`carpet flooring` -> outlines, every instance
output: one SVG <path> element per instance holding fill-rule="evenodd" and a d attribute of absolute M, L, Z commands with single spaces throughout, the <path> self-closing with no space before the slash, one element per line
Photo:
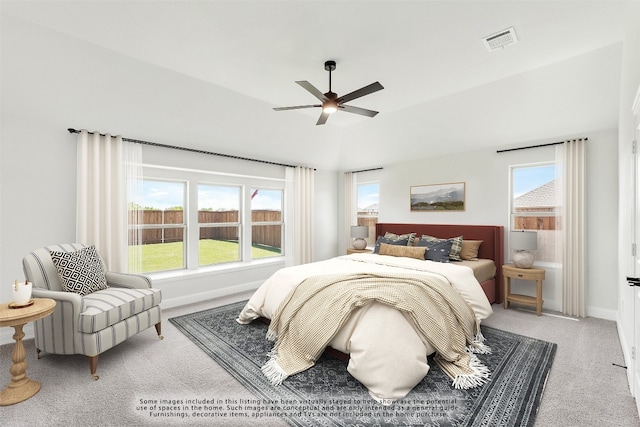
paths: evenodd
<path fill-rule="evenodd" d="M 267 326 L 259 321 L 246 325 L 240 325 L 234 320 L 245 302 L 241 302 L 171 318 L 170 322 L 242 384 L 254 395 L 256 399 L 236 399 L 223 405 L 203 405 L 202 416 L 222 418 L 259 418 L 278 417 L 295 426 L 335 425 L 340 426 L 365 425 L 512 426 L 532 426 L 538 409 L 557 346 L 551 343 L 485 326 L 482 331 L 493 353 L 479 356 L 491 371 L 491 381 L 482 387 L 468 390 L 456 390 L 451 387 L 451 381 L 436 364 L 430 361 L 431 370 L 424 380 L 414 388 L 408 396 L 390 406 L 383 406 L 371 399 L 366 389 L 346 371 L 346 362 L 324 354 L 312 368 L 289 378 L 280 386 L 271 386 L 260 370 L 272 345 L 265 338 Z"/>

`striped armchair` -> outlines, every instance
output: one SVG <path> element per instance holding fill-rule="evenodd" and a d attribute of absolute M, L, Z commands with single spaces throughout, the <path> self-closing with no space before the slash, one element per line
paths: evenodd
<path fill-rule="evenodd" d="M 36 298 L 50 298 L 56 301 L 55 310 L 51 315 L 34 322 L 36 349 L 39 357 L 41 351 L 60 355 L 79 354 L 88 356 L 91 375 L 95 381 L 99 378 L 97 374 L 98 355 L 153 325 L 161 340 L 161 290 L 151 288 L 151 281 L 146 276 L 111 272 L 107 272 L 101 260 L 108 287 L 84 295 L 74 292 L 67 292 L 52 259 L 51 251 L 69 253 L 73 253 L 87 247 L 83 244 L 73 243 L 46 247 L 35 250 L 23 258 L 23 266 L 26 280 L 33 283 L 32 296 Z"/>

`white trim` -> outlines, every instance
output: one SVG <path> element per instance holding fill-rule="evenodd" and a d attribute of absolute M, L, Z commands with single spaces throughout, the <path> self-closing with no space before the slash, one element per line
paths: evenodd
<path fill-rule="evenodd" d="M 640 86 L 639 86 L 637 91 L 635 97 L 632 107 L 632 111 L 634 115 L 639 114 L 640 112 Z"/>

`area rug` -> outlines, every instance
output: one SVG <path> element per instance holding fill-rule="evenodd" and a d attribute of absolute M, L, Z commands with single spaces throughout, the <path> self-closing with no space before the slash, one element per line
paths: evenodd
<path fill-rule="evenodd" d="M 235 406 L 210 407 L 216 417 L 280 417 L 293 426 L 458 426 L 532 426 L 538 409 L 557 345 L 543 341 L 483 326 L 482 331 L 493 353 L 489 355 L 480 355 L 481 361 L 491 369 L 491 380 L 482 387 L 466 390 L 456 390 L 451 385 L 451 381 L 430 358 L 430 372 L 405 398 L 387 406 L 379 404 L 369 396 L 367 389 L 348 373 L 346 362 L 325 354 L 308 370 L 288 378 L 279 386 L 273 386 L 264 376 L 261 369 L 273 344 L 265 339 L 267 325 L 257 320 L 248 325 L 241 325 L 234 321 L 246 302 L 241 302 L 168 319 L 176 327 L 248 389 L 257 398 L 237 401 Z"/>

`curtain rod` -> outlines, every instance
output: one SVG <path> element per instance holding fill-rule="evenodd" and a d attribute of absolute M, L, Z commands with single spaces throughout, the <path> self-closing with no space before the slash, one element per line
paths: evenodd
<path fill-rule="evenodd" d="M 509 149 L 497 150 L 496 153 L 500 153 L 514 151 L 522 150 L 526 149 L 543 147 L 563 144 L 567 141 L 559 141 L 559 142 L 548 143 L 544 144 L 535 145 Z M 567 140 L 570 141 L 577 141 L 581 140 L 588 141 L 587 137 L 583 138 L 580 138 L 571 140 Z"/>
<path fill-rule="evenodd" d="M 370 171 L 381 170 L 384 168 L 382 167 L 375 167 L 377 168 L 373 168 L 365 169 L 361 170 L 351 171 L 351 173 L 358 173 Z"/>
<path fill-rule="evenodd" d="M 269 161 L 250 158 L 207 151 L 205 150 L 196 149 L 178 146 L 164 144 L 146 141 L 127 138 L 122 137 L 123 142 L 124 141 L 172 149 L 217 156 L 261 163 L 287 167 L 291 167 L 295 168 L 296 166 L 292 165 Z M 68 128 L 68 133 L 80 133 L 80 131 L 72 128 Z M 95 132 L 87 132 L 91 134 L 95 134 Z M 103 136 L 105 134 L 99 134 Z"/>

